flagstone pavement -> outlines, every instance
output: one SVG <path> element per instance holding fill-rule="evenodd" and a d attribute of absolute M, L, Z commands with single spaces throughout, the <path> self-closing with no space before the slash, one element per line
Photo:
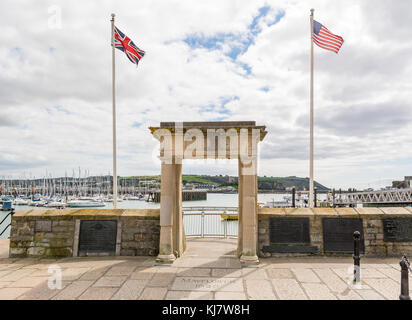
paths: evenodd
<path fill-rule="evenodd" d="M 309 300 L 323 299 L 332 300 L 370 300 L 399 299 L 400 287 L 400 272 L 399 259 L 389 258 L 361 258 L 361 283 L 355 286 L 351 282 L 353 275 L 353 259 L 349 257 L 286 257 L 262 259 L 258 267 L 242 267 L 235 255 L 237 239 L 215 239 L 194 239 L 186 241 L 188 248 L 184 256 L 175 261 L 172 266 L 161 266 L 156 264 L 154 257 L 95 257 L 48 259 L 18 259 L 8 258 L 8 239 L 0 240 L 0 299 L 39 299 L 43 300 L 76 299 L 82 300 L 109 299 L 193 299 L 212 300 L 227 299 L 232 300 L 259 299 L 280 300 L 300 299 Z M 54 280 L 61 273 L 61 288 L 55 288 L 59 284 Z"/>

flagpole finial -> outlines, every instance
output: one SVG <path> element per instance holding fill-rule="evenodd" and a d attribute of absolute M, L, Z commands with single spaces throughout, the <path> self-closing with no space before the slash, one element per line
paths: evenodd
<path fill-rule="evenodd" d="M 111 15 L 112 19 L 114 19 L 115 15 L 113 12 Z"/>
<path fill-rule="evenodd" d="M 311 11 L 311 15 L 313 15 L 314 11 L 314 8 L 311 8 L 310 11 Z"/>

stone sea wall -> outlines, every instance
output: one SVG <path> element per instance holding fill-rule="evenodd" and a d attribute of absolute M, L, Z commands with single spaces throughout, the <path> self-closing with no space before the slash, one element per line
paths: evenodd
<path fill-rule="evenodd" d="M 315 254 L 320 255 L 351 254 L 353 250 L 353 230 L 362 231 L 362 253 L 366 256 L 394 256 L 399 257 L 403 254 L 412 255 L 412 208 L 384 207 L 379 208 L 260 208 L 258 212 L 258 251 L 260 257 L 287 255 Z M 140 210 L 128 209 L 58 209 L 54 210 L 35 209 L 19 211 L 13 215 L 12 220 L 10 240 L 10 257 L 62 257 L 95 255 L 156 256 L 159 252 L 160 226 L 160 209 L 144 209 Z M 81 226 L 87 222 L 95 225 L 97 232 L 106 225 L 113 225 L 109 241 L 102 240 L 106 246 L 108 241 L 110 249 L 93 251 L 93 244 L 88 244 L 84 237 L 88 231 L 81 232 Z M 93 236 L 88 238 L 94 241 L 101 236 Z M 271 219 L 279 221 L 271 226 Z"/>
<path fill-rule="evenodd" d="M 13 215 L 12 220 L 10 239 L 10 257 L 66 257 L 79 255 L 79 237 L 81 221 L 102 221 L 107 220 L 116 221 L 117 226 L 115 251 L 109 254 L 130 256 L 141 255 L 156 256 L 158 253 L 160 232 L 159 209 L 126 210 L 120 209 L 58 209 L 54 210 L 38 209 L 19 211 Z"/>
<path fill-rule="evenodd" d="M 258 216 L 258 249 L 260 257 L 267 257 L 281 255 L 300 255 L 303 253 L 295 252 L 284 253 L 274 252 L 279 248 L 277 244 L 272 244 L 270 240 L 271 235 L 270 224 L 270 218 L 307 218 L 309 221 L 309 234 L 310 242 L 306 246 L 315 246 L 317 251 L 310 254 L 328 255 L 341 254 L 343 252 L 333 252 L 325 250 L 324 219 L 334 220 L 338 223 L 345 224 L 349 219 L 361 221 L 361 228 L 363 233 L 362 238 L 364 245 L 364 256 L 394 256 L 398 257 L 404 254 L 412 254 L 412 208 L 392 207 L 382 207 L 380 208 L 280 208 L 260 208 Z M 336 232 L 335 239 L 329 235 L 329 239 L 335 240 L 339 238 L 339 228 L 336 228 Z M 350 238 L 352 230 L 348 235 Z"/>

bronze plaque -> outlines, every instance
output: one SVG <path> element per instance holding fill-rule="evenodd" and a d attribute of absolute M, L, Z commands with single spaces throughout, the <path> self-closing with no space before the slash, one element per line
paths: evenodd
<path fill-rule="evenodd" d="M 355 231 L 359 231 L 361 235 L 360 244 L 360 249 L 361 253 L 364 253 L 364 243 L 363 224 L 362 219 L 356 218 L 322 218 L 323 230 L 323 236 L 324 252 L 337 253 L 354 253 L 354 243 L 353 234 Z"/>
<path fill-rule="evenodd" d="M 116 249 L 117 225 L 117 220 L 82 220 L 80 223 L 79 246 L 79 256 L 83 256 L 89 254 L 97 254 L 101 253 L 114 254 Z"/>
<path fill-rule="evenodd" d="M 270 220 L 270 244 L 310 244 L 309 223 L 309 218 L 285 218 L 272 217 Z"/>
<path fill-rule="evenodd" d="M 382 219 L 384 234 L 384 242 L 412 242 L 412 218 L 384 218 Z"/>

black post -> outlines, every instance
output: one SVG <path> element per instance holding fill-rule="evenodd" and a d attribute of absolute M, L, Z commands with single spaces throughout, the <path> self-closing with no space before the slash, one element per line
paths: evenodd
<path fill-rule="evenodd" d="M 409 268 L 409 262 L 406 257 L 405 254 L 400 261 L 401 271 L 401 293 L 399 297 L 400 300 L 410 300 L 409 291 L 409 282 L 408 278 Z"/>
<path fill-rule="evenodd" d="M 353 235 L 354 243 L 354 252 L 353 256 L 354 262 L 354 277 L 353 282 L 356 283 L 360 282 L 360 236 L 361 236 L 359 231 L 355 231 Z"/>
<path fill-rule="evenodd" d="M 292 189 L 292 207 L 295 208 L 295 198 L 296 190 L 294 186 Z"/>
<path fill-rule="evenodd" d="M 317 207 L 317 187 L 315 187 L 314 190 L 314 207 Z"/>
<path fill-rule="evenodd" d="M 333 187 L 332 194 L 332 207 L 335 207 L 335 190 Z"/>

